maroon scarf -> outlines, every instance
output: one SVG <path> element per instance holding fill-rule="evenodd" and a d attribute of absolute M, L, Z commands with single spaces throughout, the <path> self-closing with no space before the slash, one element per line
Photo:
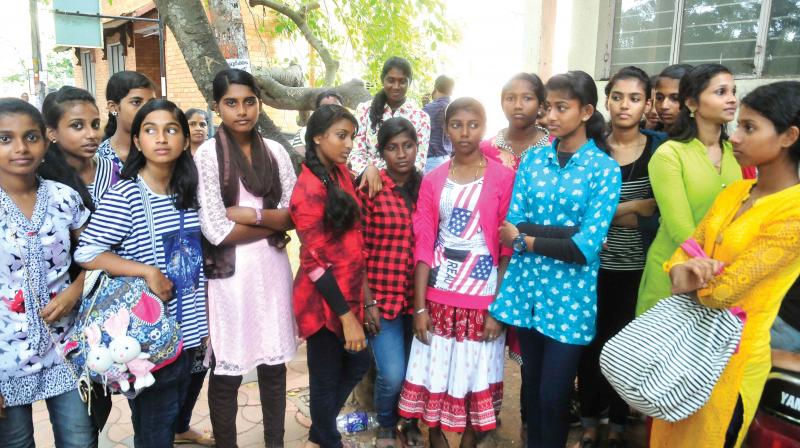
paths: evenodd
<path fill-rule="evenodd" d="M 282 194 L 282 189 L 278 164 L 274 156 L 266 146 L 260 133 L 254 129 L 252 138 L 251 159 L 249 163 L 237 143 L 230 137 L 223 124 L 215 135 L 216 151 L 222 200 L 225 208 L 238 205 L 240 180 L 246 190 L 255 196 L 263 198 L 263 209 L 274 209 L 278 207 Z M 234 245 L 213 246 L 204 237 L 203 242 L 205 276 L 210 279 L 228 278 L 234 274 L 236 261 Z M 280 248 L 285 247 L 288 238 L 284 231 L 274 234 L 267 238 L 269 245 Z"/>

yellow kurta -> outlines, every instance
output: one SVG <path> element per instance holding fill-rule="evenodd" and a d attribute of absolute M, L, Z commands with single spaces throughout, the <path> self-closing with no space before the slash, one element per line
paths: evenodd
<path fill-rule="evenodd" d="M 800 184 L 757 200 L 751 208 L 733 220 L 742 203 L 746 200 L 755 181 L 747 180 L 734 183 L 720 194 L 696 230 L 693 236 L 710 256 L 725 263 L 725 270 L 710 283 L 708 287 L 697 292 L 701 303 L 714 308 L 740 307 L 746 311 L 747 316 L 738 353 L 733 355 L 712 392 L 709 402 L 695 414 L 677 423 L 670 423 L 660 420 L 654 420 L 651 438 L 651 447 L 721 447 L 739 395 L 742 399 L 744 410 L 744 420 L 736 446 L 740 446 L 754 415 L 771 365 L 770 348 L 770 329 L 786 292 L 800 273 Z M 688 259 L 682 249 L 678 249 L 669 262 L 665 264 L 665 269 Z"/>

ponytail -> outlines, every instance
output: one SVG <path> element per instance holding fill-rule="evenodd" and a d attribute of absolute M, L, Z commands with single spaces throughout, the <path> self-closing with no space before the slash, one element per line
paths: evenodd
<path fill-rule="evenodd" d="M 104 129 L 104 135 L 103 140 L 108 139 L 113 136 L 116 132 L 117 124 L 116 115 L 112 114 L 113 113 L 109 111 L 106 125 Z"/>
<path fill-rule="evenodd" d="M 371 103 L 369 113 L 370 128 L 374 133 L 378 126 L 382 123 L 384 111 L 386 103 L 387 96 L 382 89 L 380 92 L 376 94 Z"/>
<path fill-rule="evenodd" d="M 343 119 L 349 120 L 357 129 L 357 122 L 354 116 L 342 106 L 334 105 L 323 105 L 312 114 L 308 122 L 305 138 L 307 150 L 304 164 L 325 186 L 327 194 L 323 220 L 324 227 L 336 234 L 340 234 L 352 228 L 360 218 L 360 207 L 352 196 L 340 188 L 337 182 L 321 162 L 317 153 L 318 148 L 312 137 L 326 133 L 325 132 L 335 123 Z"/>
<path fill-rule="evenodd" d="M 592 139 L 597 147 L 606 152 L 608 152 L 606 141 L 606 124 L 603 116 L 599 111 L 595 110 L 591 117 L 586 121 L 585 128 L 586 136 Z"/>

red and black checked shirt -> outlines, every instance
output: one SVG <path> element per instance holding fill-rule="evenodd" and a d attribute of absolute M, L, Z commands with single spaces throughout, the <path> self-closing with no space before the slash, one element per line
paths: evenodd
<path fill-rule="evenodd" d="M 393 319 L 402 313 L 410 313 L 413 308 L 413 298 L 414 240 L 412 220 L 413 210 L 408 205 L 398 187 L 385 171 L 380 172 L 384 188 L 371 200 L 366 190 L 357 190 L 362 206 L 362 225 L 365 248 L 368 255 L 366 266 L 368 284 L 381 312 L 382 318 Z"/>

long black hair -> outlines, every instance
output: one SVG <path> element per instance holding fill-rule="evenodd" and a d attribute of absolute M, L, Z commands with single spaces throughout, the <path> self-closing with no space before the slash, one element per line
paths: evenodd
<path fill-rule="evenodd" d="M 540 105 L 542 105 L 546 98 L 546 93 L 544 84 L 539 76 L 534 73 L 521 72 L 513 76 L 503 87 L 501 91 L 501 101 L 514 81 L 524 81 L 529 83 Z"/>
<path fill-rule="evenodd" d="M 184 138 L 188 143 L 190 132 L 188 122 L 184 113 L 177 105 L 167 99 L 156 99 L 148 102 L 137 111 L 132 123 L 130 153 L 121 174 L 122 178 L 135 181 L 141 168 L 146 165 L 147 160 L 142 152 L 135 143 L 134 137 L 138 137 L 144 120 L 153 111 L 167 111 L 177 120 L 181 128 Z M 198 174 L 190 152 L 187 147 L 181 154 L 177 160 L 168 185 L 168 194 L 173 195 L 175 207 L 182 210 L 191 209 L 197 209 L 199 205 L 197 200 Z"/>
<path fill-rule="evenodd" d="M 597 109 L 598 96 L 596 84 L 591 76 L 584 71 L 574 70 L 566 73 L 555 75 L 549 79 L 546 85 L 546 91 L 555 91 L 566 93 L 567 97 L 578 100 L 581 106 L 590 105 L 594 107 L 594 113 L 585 124 L 586 133 L 587 137 L 593 139 L 597 147 L 607 152 L 607 147 L 605 139 L 605 121 L 602 115 Z"/>
<path fill-rule="evenodd" d="M 350 121 L 357 131 L 358 126 L 356 118 L 345 108 L 338 105 L 322 105 L 311 115 L 307 124 L 305 139 L 307 149 L 304 164 L 325 186 L 327 193 L 323 222 L 325 228 L 339 234 L 352 228 L 360 216 L 359 206 L 353 197 L 339 187 L 337 181 L 331 177 L 331 173 L 324 166 L 317 153 L 318 147 L 314 140 L 315 136 L 322 135 L 334 124 L 343 119 Z"/>
<path fill-rule="evenodd" d="M 56 142 L 50 142 L 43 162 L 38 169 L 38 174 L 43 178 L 62 183 L 78 192 L 85 206 L 92 212 L 95 208 L 91 194 L 81 178 L 78 172 L 69 165 L 63 152 Z M 53 130 L 58 129 L 58 124 L 62 117 L 68 104 L 74 102 L 86 102 L 97 108 L 94 97 L 86 90 L 70 86 L 63 86 L 59 90 L 49 93 L 43 101 L 42 110 L 46 126 Z"/>
<path fill-rule="evenodd" d="M 755 111 L 770 121 L 778 134 L 783 133 L 792 126 L 800 128 L 800 81 L 781 81 L 758 87 L 746 95 L 742 100 L 742 104 Z M 794 162 L 800 162 L 800 138 L 789 147 L 789 154 Z"/>
<path fill-rule="evenodd" d="M 145 75 L 141 73 L 133 71 L 123 70 L 112 75 L 109 79 L 106 86 L 106 100 L 119 104 L 128 94 L 132 89 L 143 88 L 150 89 L 156 91 L 155 84 Z M 116 116 L 109 112 L 105 132 L 104 139 L 108 139 L 115 134 L 117 127 L 117 121 Z"/>
<path fill-rule="evenodd" d="M 370 126 L 374 132 L 382 121 L 387 98 L 385 91 L 383 89 L 376 94 L 371 103 L 369 112 Z M 406 59 L 395 56 L 388 59 L 384 64 L 381 73 L 381 82 L 392 68 L 400 70 L 404 75 L 408 77 L 409 83 L 412 81 L 413 77 L 412 69 L 410 64 Z"/>
<path fill-rule="evenodd" d="M 699 103 L 700 96 L 708 86 L 711 79 L 720 74 L 733 74 L 728 68 L 720 64 L 713 63 L 711 64 L 703 64 L 696 66 L 690 70 L 681 78 L 679 88 L 679 96 L 680 108 L 679 113 L 673 125 L 667 128 L 670 139 L 682 142 L 688 142 L 698 136 L 698 129 L 696 121 L 686 104 L 688 99 L 692 99 Z M 728 139 L 727 127 L 725 123 L 721 125 L 720 143 Z"/>
<path fill-rule="evenodd" d="M 413 124 L 407 119 L 403 117 L 393 117 L 384 122 L 378 132 L 376 145 L 379 155 L 383 157 L 385 147 L 392 138 L 404 134 L 408 136 L 417 146 L 418 142 L 417 133 Z M 408 180 L 402 188 L 401 191 L 408 201 L 412 203 L 416 203 L 422 178 L 414 168 Z"/>

